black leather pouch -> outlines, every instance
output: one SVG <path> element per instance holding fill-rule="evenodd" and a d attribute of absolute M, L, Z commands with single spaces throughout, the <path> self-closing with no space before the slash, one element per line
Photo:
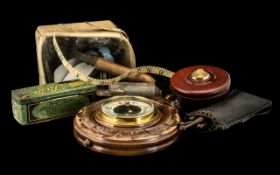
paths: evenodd
<path fill-rule="evenodd" d="M 244 122 L 255 116 L 267 114 L 272 108 L 272 101 L 238 90 L 233 90 L 225 99 L 219 102 L 209 106 L 192 112 L 186 115 L 191 118 L 203 117 L 208 123 L 207 131 L 220 130 L 225 130 L 236 124 Z"/>

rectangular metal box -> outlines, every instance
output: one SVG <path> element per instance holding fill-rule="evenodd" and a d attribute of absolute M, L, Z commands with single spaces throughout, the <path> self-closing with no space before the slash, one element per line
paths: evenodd
<path fill-rule="evenodd" d="M 12 91 L 12 108 L 14 117 L 21 125 L 25 125 L 45 122 L 56 119 L 64 117 L 73 116 L 83 107 L 89 103 L 93 101 L 94 97 L 95 86 L 85 83 L 81 81 L 72 81 L 74 82 L 58 83 L 52 83 L 44 85 L 28 87 Z"/>

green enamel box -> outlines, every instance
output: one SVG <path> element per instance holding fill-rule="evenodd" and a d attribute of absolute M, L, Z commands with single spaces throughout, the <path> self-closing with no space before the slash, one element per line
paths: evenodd
<path fill-rule="evenodd" d="M 57 83 L 53 83 L 44 85 L 36 86 L 29 87 L 15 90 L 12 91 L 12 108 L 14 117 L 21 125 L 25 125 L 45 122 L 59 118 L 73 116 L 83 107 L 93 101 L 96 87 L 81 81 L 73 81 L 75 82 Z"/>

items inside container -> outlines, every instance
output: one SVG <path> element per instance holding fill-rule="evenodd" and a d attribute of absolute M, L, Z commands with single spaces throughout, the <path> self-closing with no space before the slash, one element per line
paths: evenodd
<path fill-rule="evenodd" d="M 73 51 L 75 50 L 87 55 L 95 57 L 102 57 L 108 61 L 112 62 L 129 67 L 134 67 L 135 62 L 132 61 L 127 51 L 129 47 L 127 43 L 118 38 L 96 37 L 64 37 L 58 36 L 57 40 L 64 55 L 70 64 L 85 75 L 90 76 L 96 78 L 100 78 L 104 79 L 108 78 L 112 78 L 113 76 L 107 73 L 101 72 L 96 70 L 93 66 L 83 62 L 79 58 L 75 58 Z M 42 46 L 42 59 L 45 76 L 47 83 L 56 82 L 62 82 L 76 80 L 77 78 L 68 72 L 68 71 L 63 65 L 58 57 L 53 45 L 52 37 L 48 37 L 44 42 Z"/>

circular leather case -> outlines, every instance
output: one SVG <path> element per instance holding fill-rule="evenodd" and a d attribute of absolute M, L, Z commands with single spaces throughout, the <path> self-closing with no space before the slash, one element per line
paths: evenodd
<path fill-rule="evenodd" d="M 176 72 L 171 79 L 170 89 L 174 94 L 188 102 L 202 102 L 211 100 L 216 99 L 225 95 L 229 91 L 230 87 L 230 81 L 231 83 L 230 75 L 224 70 L 220 68 L 211 66 L 201 65 L 187 67 Z"/>

